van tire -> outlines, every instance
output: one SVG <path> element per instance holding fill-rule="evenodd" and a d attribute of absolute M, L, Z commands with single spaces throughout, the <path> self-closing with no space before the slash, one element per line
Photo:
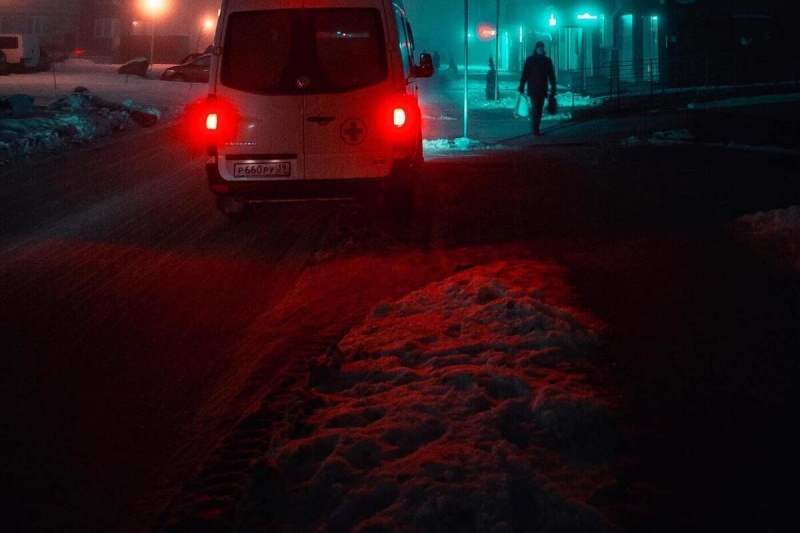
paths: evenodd
<path fill-rule="evenodd" d="M 216 201 L 216 206 L 219 211 L 231 220 L 240 221 L 249 218 L 252 212 L 252 205 L 248 203 L 234 199 L 228 196 L 217 196 Z"/>

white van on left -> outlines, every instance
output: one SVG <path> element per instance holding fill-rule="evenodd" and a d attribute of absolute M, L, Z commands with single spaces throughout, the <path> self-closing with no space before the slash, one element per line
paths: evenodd
<path fill-rule="evenodd" d="M 5 53 L 6 59 L 13 73 L 18 72 L 47 70 L 46 62 L 42 57 L 39 36 L 34 34 L 13 33 L 9 34 L 0 34 L 0 49 Z"/>

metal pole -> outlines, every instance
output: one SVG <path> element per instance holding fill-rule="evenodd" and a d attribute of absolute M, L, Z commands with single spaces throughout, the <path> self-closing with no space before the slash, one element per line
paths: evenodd
<path fill-rule="evenodd" d="M 500 69 L 499 53 L 500 25 L 499 27 L 500 9 L 500 0 L 496 0 L 496 5 L 495 44 L 495 83 L 494 99 L 496 102 L 499 98 L 499 67 Z"/>
<path fill-rule="evenodd" d="M 151 44 L 150 49 L 150 63 L 151 67 L 153 65 L 154 57 L 154 51 L 155 29 L 155 17 L 153 17 L 152 24 Z"/>
<path fill-rule="evenodd" d="M 464 113 L 463 128 L 463 137 L 467 138 L 468 103 L 468 31 L 469 27 L 468 18 L 468 0 L 464 0 L 464 96 L 463 109 Z"/>

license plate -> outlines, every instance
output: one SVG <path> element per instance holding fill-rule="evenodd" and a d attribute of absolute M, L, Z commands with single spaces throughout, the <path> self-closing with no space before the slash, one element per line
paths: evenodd
<path fill-rule="evenodd" d="M 288 161 L 274 161 L 272 162 L 242 163 L 234 163 L 234 177 L 252 178 L 263 177 L 286 177 L 291 175 L 291 163 Z"/>

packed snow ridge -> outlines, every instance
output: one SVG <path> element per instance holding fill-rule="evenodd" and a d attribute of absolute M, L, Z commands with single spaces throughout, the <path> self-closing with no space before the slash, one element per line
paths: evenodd
<path fill-rule="evenodd" d="M 252 467 L 249 483 L 237 507 L 236 528 L 266 527 L 275 531 L 313 531 L 324 525 L 329 531 L 411 530 L 422 531 L 607 531 L 615 526 L 617 510 L 642 497 L 622 490 L 617 466 L 621 460 L 616 423 L 610 413 L 618 411 L 617 396 L 607 384 L 598 385 L 598 376 L 604 374 L 603 345 L 591 319 L 574 310 L 549 304 L 543 297 L 550 267 L 529 260 L 470 268 L 394 301 L 381 303 L 339 343 L 339 350 L 322 356 L 311 365 L 306 394 L 274 429 L 269 452 Z"/>
<path fill-rule="evenodd" d="M 0 165 L 12 162 L 32 153 L 54 150 L 72 144 L 85 142 L 106 135 L 111 132 L 127 129 L 137 123 L 143 126 L 152 126 L 160 117 L 160 112 L 154 108 L 138 105 L 129 100 L 118 103 L 110 102 L 92 94 L 84 87 L 78 87 L 74 92 L 45 106 L 36 106 L 32 96 L 25 94 L 15 94 L 0 98 Z"/>

